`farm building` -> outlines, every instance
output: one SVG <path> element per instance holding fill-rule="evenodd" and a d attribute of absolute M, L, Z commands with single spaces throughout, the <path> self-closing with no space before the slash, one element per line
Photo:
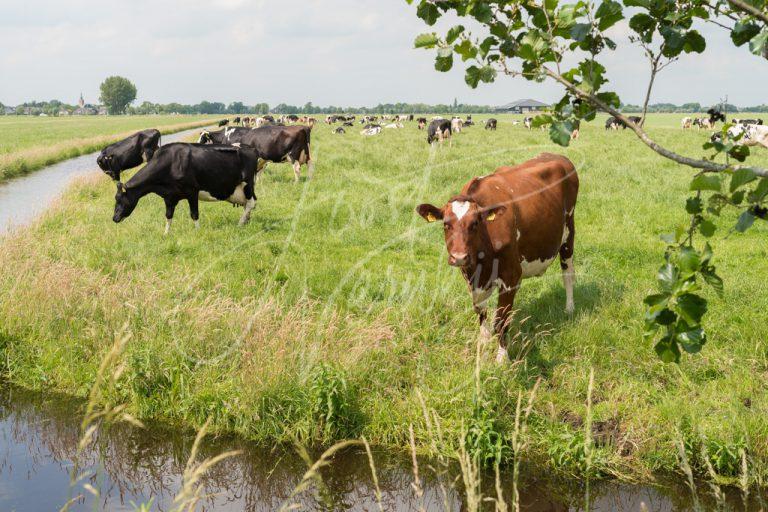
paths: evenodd
<path fill-rule="evenodd" d="M 549 108 L 548 104 L 532 99 L 523 99 L 510 103 L 496 107 L 495 111 L 501 113 L 505 112 L 508 113 L 518 113 L 516 114 L 532 112 L 538 112 Z"/>

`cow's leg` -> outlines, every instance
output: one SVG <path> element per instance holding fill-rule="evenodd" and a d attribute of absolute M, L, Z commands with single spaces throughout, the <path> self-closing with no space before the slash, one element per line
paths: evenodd
<path fill-rule="evenodd" d="M 298 182 L 300 178 L 301 170 L 301 165 L 299 161 L 297 160 L 293 160 L 292 164 L 295 177 L 295 182 Z"/>
<path fill-rule="evenodd" d="M 573 210 L 566 216 L 565 225 L 566 235 L 563 243 L 559 251 L 560 263 L 562 271 L 563 281 L 566 294 L 566 303 L 565 310 L 567 314 L 572 314 L 574 310 L 573 288 L 575 279 L 575 274 L 573 261 L 574 239 L 575 234 L 574 215 L 574 211 Z"/>
<path fill-rule="evenodd" d="M 499 346 L 496 358 L 496 363 L 502 363 L 508 359 L 507 342 L 506 336 L 508 332 L 514 300 L 519 284 L 519 277 L 513 281 L 507 281 L 502 279 L 502 283 L 515 283 L 510 286 L 503 284 L 499 287 L 499 297 L 494 322 L 494 329 L 499 341 Z"/>
<path fill-rule="evenodd" d="M 166 207 L 166 225 L 164 235 L 168 235 L 170 232 L 171 225 L 176 205 L 179 202 L 171 199 L 164 199 Z"/>
<path fill-rule="evenodd" d="M 480 328 L 480 338 L 483 343 L 491 339 L 492 335 L 487 316 L 487 308 L 488 302 L 493 292 L 493 287 L 488 289 L 480 288 L 471 288 L 471 291 L 474 310 L 478 317 Z"/>
<path fill-rule="evenodd" d="M 199 196 L 195 195 L 188 198 L 188 202 L 190 211 L 190 216 L 194 222 L 195 228 L 200 229 L 199 216 Z"/>

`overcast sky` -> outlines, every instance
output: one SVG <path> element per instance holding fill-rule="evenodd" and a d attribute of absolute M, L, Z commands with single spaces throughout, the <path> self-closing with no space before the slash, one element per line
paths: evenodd
<path fill-rule="evenodd" d="M 433 70 L 433 52 L 413 49 L 413 40 L 416 34 L 430 30 L 415 15 L 415 8 L 402 0 L 4 0 L 0 1 L 0 102 L 12 105 L 28 100 L 58 99 L 74 104 L 82 90 L 87 102 L 98 102 L 98 86 L 105 77 L 116 73 L 130 78 L 138 87 L 138 101 L 196 103 L 204 99 L 211 101 L 302 105 L 310 100 L 316 105 L 371 106 L 381 102 L 451 103 L 456 96 L 459 102 L 494 105 L 529 97 L 545 101 L 559 99 L 560 91 L 556 85 L 531 83 L 521 79 L 505 78 L 471 91 L 464 83 L 462 69 L 445 74 Z M 763 92 L 768 74 L 768 65 L 743 48 L 735 49 L 721 28 L 705 27 L 709 47 L 703 56 L 685 56 L 661 74 L 651 102 L 698 102 L 710 104 L 727 94 L 731 103 L 744 106 L 768 102 Z M 640 103 L 646 85 L 648 68 L 639 51 L 628 43 L 625 22 L 613 32 L 620 49 L 604 60 L 614 87 L 626 103 Z"/>

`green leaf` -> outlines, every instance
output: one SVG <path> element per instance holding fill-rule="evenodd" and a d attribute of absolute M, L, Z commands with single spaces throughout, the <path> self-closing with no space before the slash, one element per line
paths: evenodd
<path fill-rule="evenodd" d="M 684 39 L 684 43 L 683 50 L 687 53 L 695 52 L 696 53 L 701 53 L 705 50 L 706 46 L 706 42 L 703 36 L 701 36 L 699 32 L 695 30 L 689 30 L 686 34 Z"/>
<path fill-rule="evenodd" d="M 595 16 L 598 20 L 598 26 L 599 30 L 603 31 L 609 28 L 619 21 L 624 18 L 622 6 L 619 2 L 612 0 L 603 0 L 603 1 L 595 12 Z"/>
<path fill-rule="evenodd" d="M 608 105 L 613 107 L 618 108 L 621 104 L 619 96 L 613 92 L 604 92 L 596 94 L 597 98 Z"/>
<path fill-rule="evenodd" d="M 438 42 L 438 36 L 434 33 L 425 33 L 417 36 L 414 42 L 414 48 L 430 48 L 435 46 Z"/>
<path fill-rule="evenodd" d="M 740 216 L 734 228 L 737 232 L 744 232 L 751 227 L 754 222 L 755 218 L 756 218 L 750 211 L 746 210 Z"/>
<path fill-rule="evenodd" d="M 749 147 L 744 145 L 735 145 L 730 149 L 728 150 L 728 154 L 738 161 L 740 162 L 744 162 L 746 158 L 750 153 Z"/>
<path fill-rule="evenodd" d="M 430 26 L 434 25 L 440 16 L 437 6 L 431 2 L 427 0 L 422 0 L 417 9 L 417 16 L 425 21 Z"/>
<path fill-rule="evenodd" d="M 573 131 L 573 124 L 569 121 L 557 121 L 550 124 L 549 134 L 552 141 L 561 146 L 566 147 L 569 145 L 571 139 L 571 135 Z"/>
<path fill-rule="evenodd" d="M 690 293 L 680 295 L 677 299 L 677 303 L 676 308 L 681 317 L 690 325 L 698 325 L 707 310 L 707 301 L 703 298 L 697 295 Z"/>
<path fill-rule="evenodd" d="M 715 272 L 715 268 L 711 266 L 707 268 L 702 270 L 701 274 L 705 282 L 711 286 L 716 292 L 719 296 L 723 295 L 724 288 L 723 281 Z"/>
<path fill-rule="evenodd" d="M 438 54 L 435 60 L 435 68 L 437 71 L 446 72 L 452 68 L 453 64 L 453 55 L 451 52 L 448 56 L 442 57 Z"/>
<path fill-rule="evenodd" d="M 576 41 L 581 42 L 590 34 L 592 26 L 588 23 L 577 23 L 572 26 L 570 30 L 571 38 Z"/>
<path fill-rule="evenodd" d="M 473 17 L 482 23 L 486 24 L 491 22 L 493 18 L 493 13 L 491 7 L 487 3 L 483 2 L 477 2 L 471 10 L 470 13 Z"/>
<path fill-rule="evenodd" d="M 739 169 L 734 172 L 731 177 L 730 184 L 730 192 L 734 192 L 740 187 L 758 178 L 751 169 L 744 169 Z"/>
<path fill-rule="evenodd" d="M 721 176 L 714 174 L 702 174 L 697 176 L 692 180 L 689 188 L 693 191 L 700 190 L 704 190 L 721 191 Z"/>
<path fill-rule="evenodd" d="M 700 197 L 691 197 L 686 200 L 686 212 L 692 215 L 701 213 L 703 210 L 703 205 Z"/>
<path fill-rule="evenodd" d="M 441 58 L 444 58 L 451 57 L 453 53 L 453 48 L 450 46 L 443 46 L 437 49 L 437 56 Z"/>
<path fill-rule="evenodd" d="M 671 292 L 676 284 L 679 276 L 679 273 L 676 267 L 672 263 L 667 263 L 658 269 L 657 278 L 663 291 L 667 292 Z"/>
<path fill-rule="evenodd" d="M 463 25 L 457 25 L 448 30 L 446 37 L 446 44 L 453 44 L 458 37 L 463 33 L 465 29 Z"/>
<path fill-rule="evenodd" d="M 708 238 L 714 234 L 716 227 L 714 223 L 708 220 L 703 220 L 699 225 L 699 230 L 702 235 Z"/>
<path fill-rule="evenodd" d="M 454 46 L 454 50 L 457 54 L 461 55 L 463 61 L 466 61 L 475 58 L 477 54 L 477 49 L 470 40 L 464 39 L 458 44 Z"/>
<path fill-rule="evenodd" d="M 660 325 L 666 326 L 674 324 L 677 319 L 677 315 L 674 312 L 667 308 L 663 308 L 656 316 L 655 321 Z"/>
<path fill-rule="evenodd" d="M 644 42 L 651 42 L 656 26 L 656 20 L 652 17 L 645 13 L 638 13 L 631 18 L 629 22 L 630 28 L 640 35 Z"/>
<path fill-rule="evenodd" d="M 678 56 L 683 49 L 685 42 L 685 38 L 680 28 L 676 26 L 671 26 L 665 25 L 659 28 L 659 31 L 664 39 L 665 43 L 662 53 L 666 57 L 673 57 Z"/>
<path fill-rule="evenodd" d="M 736 46 L 740 46 L 748 42 L 760 33 L 760 28 L 756 23 L 745 21 L 740 21 L 735 24 L 733 29 L 731 32 L 731 39 Z"/>
<path fill-rule="evenodd" d="M 654 348 L 657 354 L 663 362 L 668 363 L 673 363 L 671 362 L 679 363 L 680 356 L 681 354 L 679 348 L 676 343 L 665 338 L 658 342 Z"/>
<path fill-rule="evenodd" d="M 701 264 L 700 257 L 697 251 L 691 247 L 683 247 L 680 252 L 677 259 L 678 266 L 682 274 L 683 278 L 687 278 L 698 271 Z"/>
<path fill-rule="evenodd" d="M 472 65 L 467 68 L 465 74 L 465 82 L 472 88 L 476 88 L 479 82 L 480 78 L 480 69 L 476 66 Z"/>
<path fill-rule="evenodd" d="M 659 294 L 653 294 L 646 296 L 643 302 L 647 305 L 652 309 L 667 304 L 671 294 L 665 293 Z"/>
<path fill-rule="evenodd" d="M 683 349 L 688 353 L 698 353 L 706 342 L 706 337 L 703 328 L 699 327 L 694 329 L 681 332 L 676 335 L 677 339 L 680 343 Z"/>
<path fill-rule="evenodd" d="M 491 66 L 487 65 L 480 68 L 479 73 L 479 79 L 485 83 L 489 83 L 494 81 L 496 77 L 496 70 Z"/>

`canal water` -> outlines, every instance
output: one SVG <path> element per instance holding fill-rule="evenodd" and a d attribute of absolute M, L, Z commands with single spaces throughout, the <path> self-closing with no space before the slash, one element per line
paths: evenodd
<path fill-rule="evenodd" d="M 32 392 L 6 384 L 0 384 L 0 512 L 26 512 L 57 511 L 72 497 L 70 511 L 132 511 L 142 503 L 152 503 L 152 510 L 170 510 L 182 484 L 182 477 L 195 435 L 156 425 L 139 428 L 124 423 L 98 432 L 95 442 L 78 452 L 83 402 L 65 396 Z M 466 510 L 460 471 L 455 467 L 442 468 L 436 461 L 420 460 L 418 493 L 411 460 L 405 453 L 374 452 L 377 481 L 373 478 L 367 454 L 361 449 L 350 449 L 337 454 L 322 472 L 322 483 L 316 481 L 304 492 L 291 496 L 307 469 L 307 464 L 291 447 L 264 448 L 237 438 L 207 438 L 200 452 L 200 459 L 234 449 L 242 453 L 222 462 L 204 476 L 205 495 L 197 510 L 236 511 L 273 511 L 293 504 L 293 510 L 356 510 L 361 511 Z M 695 510 L 692 493 L 678 476 L 661 486 L 638 486 L 612 482 L 593 484 L 588 493 L 583 482 L 560 482 L 547 475 L 526 474 L 520 483 L 521 511 L 556 512 L 585 510 L 600 511 L 664 511 Z M 96 170 L 95 153 L 65 161 L 0 185 L 0 244 L 4 233 L 28 223 L 48 207 L 75 178 Z M 744 505 L 738 493 L 729 492 L 728 503 L 733 510 L 758 509 L 757 501 Z M 707 485 L 699 488 L 702 511 L 713 506 Z M 511 474 L 505 473 L 501 477 L 504 496 L 511 502 Z M 164 143 L 180 140 L 199 130 L 189 130 L 162 137 Z M 493 475 L 484 475 L 484 491 L 494 496 Z M 74 469 L 84 476 L 73 488 L 70 483 Z M 381 493 L 381 503 L 376 499 L 377 482 Z M 87 483 L 97 494 L 84 489 Z"/>

